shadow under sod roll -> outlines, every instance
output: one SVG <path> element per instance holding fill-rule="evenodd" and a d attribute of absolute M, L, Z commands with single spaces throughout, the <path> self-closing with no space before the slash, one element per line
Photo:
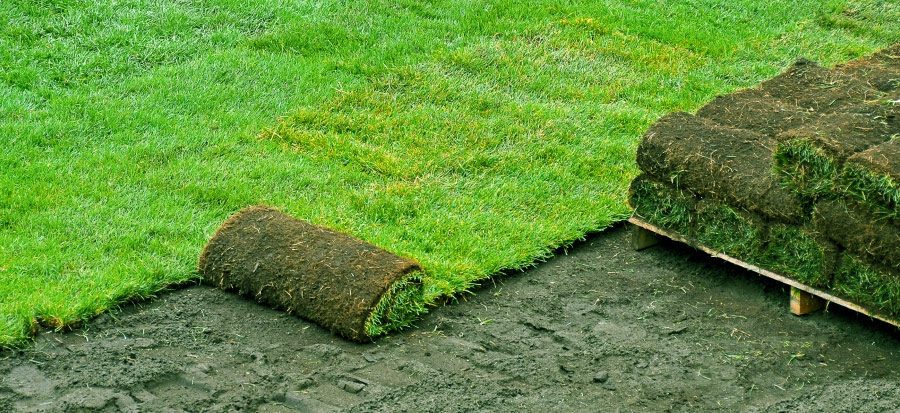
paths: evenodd
<path fill-rule="evenodd" d="M 382 334 L 409 325 L 424 310 L 421 266 L 417 262 L 393 254 L 349 235 L 293 218 L 271 207 L 261 205 L 246 208 L 227 219 L 204 248 L 199 260 L 199 270 L 205 282 L 223 289 L 252 297 L 258 302 L 315 322 L 344 337 L 356 341 L 369 341 Z"/>

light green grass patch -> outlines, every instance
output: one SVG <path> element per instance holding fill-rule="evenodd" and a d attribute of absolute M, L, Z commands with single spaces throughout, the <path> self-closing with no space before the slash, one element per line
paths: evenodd
<path fill-rule="evenodd" d="M 186 2 L 162 0 L 0 1 L 0 187 L 0 315 L 0 347 L 23 343 L 37 319 L 54 325 L 76 323 L 133 298 L 148 297 L 173 283 L 197 278 L 194 265 L 207 237 L 231 212 L 263 202 L 315 223 L 340 229 L 394 252 L 415 258 L 425 266 L 426 299 L 463 291 L 499 270 L 529 265 L 559 247 L 627 216 L 626 187 L 636 172 L 632 154 L 643 130 L 664 112 L 693 109 L 717 94 L 758 83 L 802 55 L 828 64 L 853 58 L 900 40 L 900 5 L 878 1 L 803 1 L 784 5 L 756 0 L 675 3 L 649 0 L 557 3 L 538 1 L 338 2 L 205 0 Z"/>

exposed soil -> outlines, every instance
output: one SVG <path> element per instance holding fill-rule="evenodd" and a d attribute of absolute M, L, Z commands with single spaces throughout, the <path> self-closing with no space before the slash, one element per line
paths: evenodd
<path fill-rule="evenodd" d="M 314 321 L 343 336 L 356 341 L 369 341 L 367 325 L 377 305 L 394 283 L 421 269 L 417 262 L 398 256 L 343 233 L 296 219 L 269 206 L 253 206 L 240 211 L 226 220 L 203 250 L 200 258 L 199 269 L 205 280 L 212 285 L 253 297 L 258 301 Z M 416 283 L 409 288 L 417 288 L 421 297 L 422 283 Z"/>
<path fill-rule="evenodd" d="M 789 314 L 785 287 L 675 243 L 666 242 L 638 253 L 629 248 L 630 233 L 622 225 L 596 235 L 529 271 L 505 276 L 456 303 L 435 309 L 412 329 L 366 345 L 345 341 L 314 324 L 205 285 L 185 288 L 92 320 L 85 329 L 67 333 L 43 332 L 24 350 L 0 352 L 0 411 L 417 411 L 736 411 L 892 411 L 900 404 L 900 331 L 839 308 L 802 317 Z"/>

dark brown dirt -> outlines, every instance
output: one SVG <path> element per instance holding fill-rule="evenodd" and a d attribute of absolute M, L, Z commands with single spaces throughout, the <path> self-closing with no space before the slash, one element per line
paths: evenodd
<path fill-rule="evenodd" d="M 630 233 L 620 226 L 596 235 L 527 272 L 505 276 L 458 303 L 435 309 L 413 329 L 366 345 L 343 341 L 317 325 L 204 285 L 183 289 L 90 321 L 85 329 L 67 333 L 42 332 L 26 350 L 0 352 L 0 411 L 44 412 L 83 411 L 246 411 L 269 412 L 312 411 L 396 412 L 649 411 L 893 411 L 900 401 L 900 333 L 895 329 L 832 306 L 827 312 L 798 317 L 788 314 L 785 287 L 680 245 L 667 242 L 639 253 L 629 250 Z"/>
<path fill-rule="evenodd" d="M 814 213 L 814 221 L 819 231 L 842 247 L 864 257 L 869 261 L 882 263 L 896 270 L 900 268 L 900 229 L 889 220 L 878 220 L 862 208 L 840 201 L 825 201 L 817 204 Z"/>
<path fill-rule="evenodd" d="M 378 302 L 393 284 L 421 267 L 414 261 L 397 256 L 351 236 L 299 220 L 266 206 L 255 206 L 244 209 L 226 220 L 203 250 L 198 267 L 206 283 L 251 297 L 257 301 L 313 321 L 351 340 L 369 341 L 365 326 Z"/>
<path fill-rule="evenodd" d="M 800 220 L 804 215 L 799 200 L 779 185 L 773 170 L 773 152 L 777 142 L 770 137 L 747 130 L 723 127 L 708 120 L 685 113 L 672 113 L 658 120 L 645 134 L 637 152 L 637 162 L 643 172 L 663 182 L 675 181 L 678 187 L 691 190 L 702 196 L 715 199 L 730 205 L 736 205 L 770 218 L 791 222 Z"/>

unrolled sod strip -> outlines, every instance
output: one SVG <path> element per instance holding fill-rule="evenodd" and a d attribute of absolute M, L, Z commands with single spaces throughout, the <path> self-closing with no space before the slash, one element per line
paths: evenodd
<path fill-rule="evenodd" d="M 226 220 L 206 246 L 200 256 L 199 269 L 205 282 L 224 289 L 253 297 L 256 301 L 315 322 L 351 340 L 368 341 L 388 331 L 409 325 L 423 310 L 421 267 L 415 261 L 401 257 L 343 233 L 296 219 L 269 206 L 252 206 L 237 213 Z"/>

